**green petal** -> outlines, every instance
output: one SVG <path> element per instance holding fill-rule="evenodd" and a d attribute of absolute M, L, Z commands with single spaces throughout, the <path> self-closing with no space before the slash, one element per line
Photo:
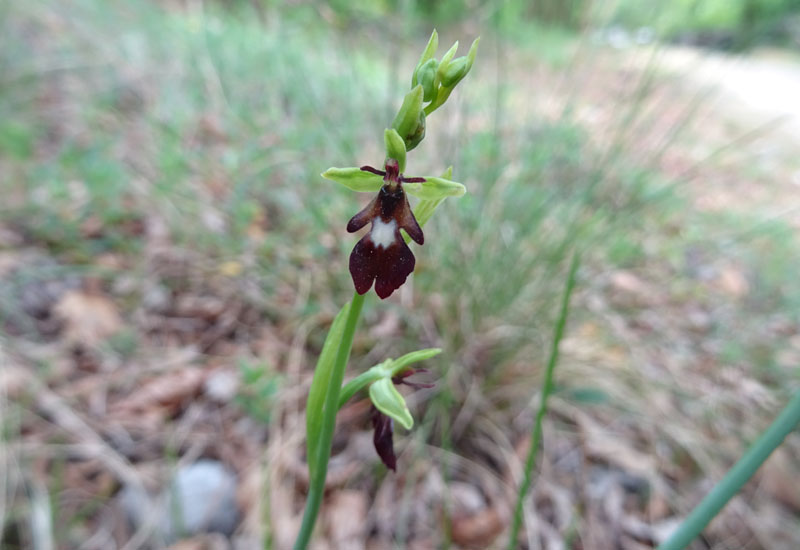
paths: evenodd
<path fill-rule="evenodd" d="M 463 184 L 446 179 L 437 177 L 425 176 L 426 181 L 422 183 L 404 183 L 403 188 L 406 192 L 421 199 L 432 200 L 448 197 L 458 197 L 465 194 L 466 189 Z"/>
<path fill-rule="evenodd" d="M 391 418 L 408 430 L 413 427 L 413 418 L 408 409 L 403 397 L 396 389 L 391 379 L 387 377 L 379 380 L 372 384 L 369 389 L 369 393 L 371 401 L 380 412 Z"/>
<path fill-rule="evenodd" d="M 383 186 L 383 179 L 381 176 L 364 171 L 357 167 L 339 168 L 333 167 L 320 174 L 325 178 L 336 182 L 354 191 L 361 192 L 376 192 Z"/>

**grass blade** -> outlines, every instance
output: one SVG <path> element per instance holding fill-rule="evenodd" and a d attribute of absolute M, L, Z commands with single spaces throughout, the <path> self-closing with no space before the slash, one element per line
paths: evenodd
<path fill-rule="evenodd" d="M 701 532 L 751 477 L 770 455 L 800 423 L 800 390 L 794 396 L 775 420 L 714 488 L 694 509 L 673 534 L 657 548 L 660 550 L 678 550 L 686 548 Z"/>
<path fill-rule="evenodd" d="M 546 413 L 548 397 L 553 391 L 553 377 L 559 354 L 559 346 L 565 331 L 571 295 L 575 285 L 576 273 L 580 262 L 579 255 L 575 253 L 572 259 L 562 299 L 560 312 L 555 326 L 551 349 L 542 386 L 542 392 L 541 401 L 533 427 L 531 437 L 531 442 L 526 461 L 523 481 L 519 489 L 508 546 L 509 550 L 515 549 L 522 518 L 523 502 L 530 488 L 532 471 L 535 465 L 542 434 L 542 426 L 544 417 Z"/>

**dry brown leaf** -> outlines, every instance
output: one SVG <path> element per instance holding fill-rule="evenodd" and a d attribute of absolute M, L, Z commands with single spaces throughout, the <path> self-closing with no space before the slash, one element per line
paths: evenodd
<path fill-rule="evenodd" d="M 365 546 L 367 510 L 368 506 L 366 494 L 356 490 L 341 490 L 333 493 L 325 508 L 327 528 L 330 540 L 334 548 L 342 550 L 363 550 Z"/>
<path fill-rule="evenodd" d="M 733 297 L 740 298 L 746 295 L 750 289 L 749 283 L 742 270 L 734 266 L 726 266 L 720 270 L 715 282 L 719 289 Z"/>
<path fill-rule="evenodd" d="M 797 482 L 800 477 L 797 466 L 797 460 L 791 460 L 785 448 L 778 448 L 762 467 L 761 477 L 763 490 L 767 492 L 770 496 L 800 514 L 800 487 Z"/>
<path fill-rule="evenodd" d="M 614 301 L 620 305 L 625 306 L 650 306 L 663 302 L 663 292 L 651 284 L 630 271 L 620 270 L 612 274 L 610 279 Z"/>
<path fill-rule="evenodd" d="M 230 550 L 230 545 L 225 536 L 218 533 L 210 533 L 178 541 L 169 547 L 169 550 Z"/>
<path fill-rule="evenodd" d="M 69 290 L 63 294 L 54 307 L 53 311 L 56 317 L 62 321 L 64 325 L 63 338 L 70 344 L 83 346 L 87 348 L 94 348 L 122 328 L 123 323 L 116 305 L 105 295 L 99 292 L 87 292 L 83 290 Z"/>
<path fill-rule="evenodd" d="M 206 378 L 206 372 L 198 368 L 182 368 L 150 380 L 125 398 L 112 406 L 112 412 L 119 414 L 126 414 L 139 413 L 148 409 L 163 407 L 170 410 L 175 409 L 199 393 Z"/>
<path fill-rule="evenodd" d="M 459 518 L 454 518 L 452 522 L 452 535 L 454 542 L 460 545 L 472 548 L 488 548 L 490 545 L 504 529 L 505 525 L 500 515 L 495 508 L 490 508 L 471 516 Z"/>

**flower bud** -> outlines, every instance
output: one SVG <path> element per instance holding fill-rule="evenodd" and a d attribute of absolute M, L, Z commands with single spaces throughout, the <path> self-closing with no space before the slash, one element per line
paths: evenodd
<path fill-rule="evenodd" d="M 419 82 L 419 77 L 418 73 L 420 69 L 428 60 L 432 59 L 438 47 L 438 32 L 434 29 L 424 51 L 423 52 L 413 74 L 411 84 L 412 88 L 416 87 Z"/>
<path fill-rule="evenodd" d="M 420 68 L 418 72 L 418 79 L 423 88 L 423 101 L 426 102 L 432 101 L 435 97 L 436 91 L 436 78 L 438 63 L 435 59 L 428 59 Z"/>
<path fill-rule="evenodd" d="M 465 57 L 458 57 L 450 63 L 448 65 L 442 76 L 441 82 L 442 86 L 450 88 L 456 85 L 466 74 L 469 69 L 468 66 L 468 59 Z"/>
<path fill-rule="evenodd" d="M 422 86 L 418 84 L 406 95 L 402 104 L 392 124 L 392 128 L 394 128 L 405 142 L 407 151 L 409 151 L 420 142 L 424 134 L 424 116 L 422 113 L 423 93 L 424 94 Z M 421 132 L 421 137 L 416 138 Z M 412 146 L 411 144 L 416 139 L 416 141 Z M 420 131 L 420 124 L 422 127 Z"/>
<path fill-rule="evenodd" d="M 440 73 L 441 83 L 443 87 L 452 88 L 469 73 L 475 58 L 480 38 L 476 38 L 471 46 L 467 55 L 452 60 L 448 64 Z"/>

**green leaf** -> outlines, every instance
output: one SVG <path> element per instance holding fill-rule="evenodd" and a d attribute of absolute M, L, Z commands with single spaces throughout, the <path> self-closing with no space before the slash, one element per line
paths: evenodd
<path fill-rule="evenodd" d="M 402 104 L 392 124 L 406 144 L 406 151 L 413 149 L 410 144 L 419 133 L 419 128 L 421 124 L 424 132 L 424 119 L 421 119 L 423 98 L 424 94 L 422 86 L 418 84 L 406 95 Z"/>
<path fill-rule="evenodd" d="M 429 359 L 439 354 L 442 350 L 439 348 L 427 348 L 429 349 L 418 350 L 404 355 L 397 359 L 392 361 L 388 366 L 392 377 L 401 373 L 410 365 L 414 363 Z"/>
<path fill-rule="evenodd" d="M 401 173 L 405 170 L 406 160 L 406 149 L 404 141 L 395 129 L 385 129 L 384 137 L 387 159 L 392 158 L 398 161 L 399 169 Z"/>
<path fill-rule="evenodd" d="M 419 183 L 407 182 L 403 184 L 403 189 L 410 194 L 422 199 L 433 200 L 449 197 L 458 197 L 465 194 L 466 189 L 463 184 L 442 178 L 425 176 L 425 182 Z"/>
<path fill-rule="evenodd" d="M 438 32 L 434 29 L 424 51 L 423 52 L 413 74 L 411 87 L 414 88 L 418 83 L 418 72 L 419 68 L 432 58 L 438 48 Z"/>
<path fill-rule="evenodd" d="M 306 408 L 306 431 L 307 459 L 309 467 L 309 473 L 312 480 L 316 474 L 318 450 L 317 445 L 320 439 L 326 391 L 330 381 L 339 345 L 342 339 L 350 304 L 346 303 L 336 316 L 330 328 L 317 363 L 309 392 Z"/>
<path fill-rule="evenodd" d="M 325 178 L 336 182 L 354 191 L 361 192 L 376 192 L 383 186 L 383 180 L 381 176 L 364 171 L 357 167 L 339 168 L 333 167 L 320 174 Z"/>
<path fill-rule="evenodd" d="M 369 389 L 369 393 L 371 401 L 379 411 L 393 419 L 409 431 L 413 426 L 413 418 L 408 409 L 404 399 L 394 386 L 391 378 L 387 377 L 379 380 L 372 384 Z"/>

